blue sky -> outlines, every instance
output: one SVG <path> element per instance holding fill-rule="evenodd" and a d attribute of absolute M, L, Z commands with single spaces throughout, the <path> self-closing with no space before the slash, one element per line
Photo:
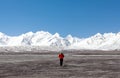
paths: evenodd
<path fill-rule="evenodd" d="M 106 33 L 113 32 L 115 33 L 120 32 L 120 0 L 0 0 L 0 32 L 2 32 L 6 34 L 11 36 L 15 36 L 31 31 L 35 32 L 38 31 L 42 31 L 40 30 L 51 32 L 49 33 L 53 34 L 57 32 L 63 37 L 67 36 L 69 34 L 73 35 L 71 36 L 82 37 L 88 37 L 93 35 L 97 33 Z"/>

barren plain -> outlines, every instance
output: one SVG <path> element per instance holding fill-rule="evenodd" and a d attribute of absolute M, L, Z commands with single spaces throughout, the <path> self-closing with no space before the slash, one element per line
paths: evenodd
<path fill-rule="evenodd" d="M 64 60 L 64 64 L 61 68 L 61 66 L 59 66 L 58 52 L 24 52 L 20 53 L 8 52 L 7 53 L 3 52 L 0 53 L 0 78 L 120 78 L 120 51 L 88 51 L 90 50 L 77 51 L 71 50 L 73 51 L 63 51 L 63 52 L 65 56 Z"/>

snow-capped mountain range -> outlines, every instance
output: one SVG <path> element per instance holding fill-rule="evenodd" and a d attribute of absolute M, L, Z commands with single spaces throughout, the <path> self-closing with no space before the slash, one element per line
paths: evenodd
<path fill-rule="evenodd" d="M 67 49 L 67 50 L 71 49 L 84 50 L 82 49 L 97 50 L 119 50 L 120 48 L 120 32 L 118 33 L 106 33 L 102 34 L 98 33 L 95 35 L 88 38 L 81 38 L 73 37 L 70 35 L 68 35 L 68 36 L 64 38 L 62 37 L 57 33 L 56 33 L 53 35 L 48 32 L 43 31 L 39 31 L 35 33 L 31 32 L 26 33 L 18 36 L 10 36 L 3 34 L 5 33 L 0 33 L 0 45 L 1 51 L 2 49 L 7 47 L 7 50 L 12 49 L 10 48 L 11 46 L 13 51 L 14 50 L 13 47 L 18 49 L 18 50 L 22 49 L 19 47 L 24 47 L 24 50 L 28 50 L 28 51 L 32 49 L 41 49 L 42 47 L 42 50 L 54 50 L 52 49 L 56 50 L 58 49 L 62 50 Z"/>

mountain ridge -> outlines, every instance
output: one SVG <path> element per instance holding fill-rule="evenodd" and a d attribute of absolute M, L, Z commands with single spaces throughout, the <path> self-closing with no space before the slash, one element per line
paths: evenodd
<path fill-rule="evenodd" d="M 42 31 L 37 31 L 36 33 L 30 32 L 23 34 L 22 34 L 18 36 L 9 36 L 1 32 L 0 33 L 0 47 L 5 47 L 10 46 L 8 47 L 23 46 L 34 46 L 35 49 L 35 45 L 37 49 L 38 47 L 36 46 L 42 47 L 53 47 L 50 49 L 54 49 L 55 46 L 56 48 L 57 49 L 63 49 L 61 50 L 65 49 L 69 50 L 70 49 L 75 49 L 79 50 L 83 49 L 96 50 L 119 50 L 120 48 L 120 32 L 116 33 L 106 33 L 102 34 L 98 33 L 88 38 L 84 38 L 72 37 L 72 35 L 67 35 L 65 38 L 61 37 L 59 33 L 52 34 L 48 32 Z M 31 48 L 26 48 L 29 49 Z M 45 49 L 47 48 L 43 48 Z"/>

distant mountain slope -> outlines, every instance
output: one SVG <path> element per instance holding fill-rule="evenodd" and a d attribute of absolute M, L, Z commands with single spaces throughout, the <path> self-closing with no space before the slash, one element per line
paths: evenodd
<path fill-rule="evenodd" d="M 5 47 L 14 47 L 12 46 L 21 47 L 30 46 L 30 47 L 34 46 L 34 49 L 36 45 L 36 48 L 40 47 L 50 47 L 49 50 L 51 49 L 51 50 L 55 48 L 64 49 L 82 49 L 99 50 L 114 50 L 118 49 L 119 51 L 120 47 L 120 33 L 106 33 L 102 35 L 103 34 L 98 33 L 95 35 L 88 38 L 83 38 L 85 39 L 81 38 L 73 37 L 70 35 L 68 35 L 68 36 L 64 38 L 62 37 L 57 33 L 56 33 L 53 35 L 48 32 L 43 31 L 39 31 L 35 33 L 31 32 L 26 33 L 18 36 L 9 36 L 2 33 L 0 33 L 0 45 L 2 48 Z M 31 48 L 25 48 L 29 50 Z M 43 48 L 45 49 L 47 48 Z"/>

